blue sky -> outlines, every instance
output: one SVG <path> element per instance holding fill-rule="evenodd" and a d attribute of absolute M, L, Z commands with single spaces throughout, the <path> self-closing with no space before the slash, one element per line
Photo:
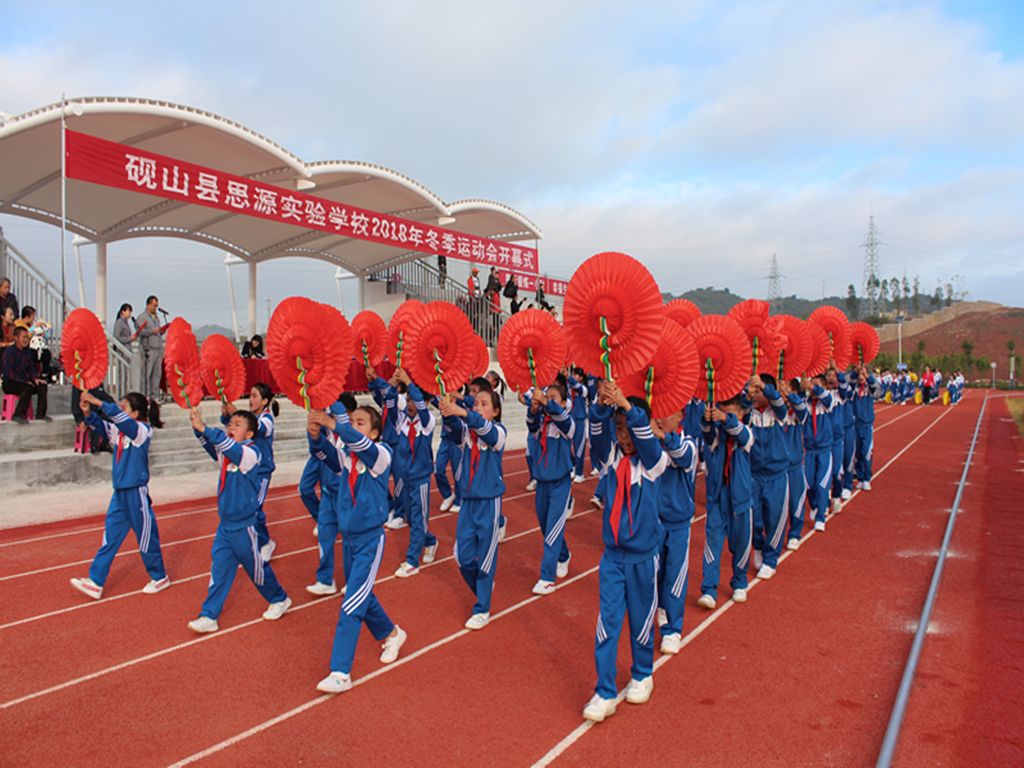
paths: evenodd
<path fill-rule="evenodd" d="M 923 288 L 962 274 L 970 296 L 1021 305 L 1024 286 L 1024 2 L 708 2 L 657 3 L 529 2 L 500 5 L 477 3 L 241 3 L 95 4 L 5 2 L 0 37 L 0 110 L 14 114 L 68 95 L 138 95 L 195 105 L 249 125 L 309 160 L 342 158 L 372 161 L 409 174 L 448 200 L 480 196 L 512 204 L 543 227 L 542 265 L 553 274 L 569 275 L 582 258 L 601 250 L 626 250 L 645 261 L 665 291 L 726 284 L 743 295 L 763 295 L 771 253 L 778 254 L 787 294 L 844 293 L 848 282 L 860 284 L 868 216 L 874 214 L 881 233 L 883 273 L 920 275 Z M 158 260 L 173 257 L 191 273 L 179 306 L 202 321 L 226 318 L 220 255 L 187 243 L 133 243 L 111 246 L 112 298 L 124 293 Z M 270 289 L 333 293 L 332 269 L 313 263 L 268 266 L 261 298 L 282 299 Z M 0 215 L 10 237 L 50 264 L 58 247 L 51 230 Z M 180 269 L 163 280 L 173 291 L 185 277 Z"/>

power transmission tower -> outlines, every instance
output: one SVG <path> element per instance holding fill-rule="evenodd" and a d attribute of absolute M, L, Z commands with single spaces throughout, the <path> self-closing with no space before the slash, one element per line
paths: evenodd
<path fill-rule="evenodd" d="M 782 297 L 781 284 L 782 277 L 778 263 L 777 257 L 774 253 L 772 256 L 771 265 L 768 281 L 768 292 L 767 299 L 771 305 L 771 310 L 776 313 L 779 309 L 779 304 Z"/>
<path fill-rule="evenodd" d="M 867 316 L 876 316 L 880 311 L 880 269 L 878 251 L 878 239 L 873 214 L 869 218 L 868 238 L 864 244 L 866 253 L 865 255 L 863 293 Z"/>

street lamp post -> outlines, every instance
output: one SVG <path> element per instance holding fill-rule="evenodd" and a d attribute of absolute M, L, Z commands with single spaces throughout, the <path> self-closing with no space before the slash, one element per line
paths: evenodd
<path fill-rule="evenodd" d="M 995 389 L 996 383 L 996 371 L 997 365 L 996 361 L 991 363 L 992 377 L 992 388 Z"/>

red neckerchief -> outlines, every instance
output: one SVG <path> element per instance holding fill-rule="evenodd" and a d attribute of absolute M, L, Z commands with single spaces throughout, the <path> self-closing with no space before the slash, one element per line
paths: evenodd
<path fill-rule="evenodd" d="M 734 450 L 734 441 L 727 436 L 726 439 L 726 455 L 723 476 L 723 485 L 729 485 L 731 474 L 731 463 Z"/>
<path fill-rule="evenodd" d="M 410 456 L 414 458 L 415 449 L 416 433 L 415 422 L 410 419 L 409 424 L 409 434 Z"/>
<path fill-rule="evenodd" d="M 547 465 L 548 456 L 547 455 L 547 448 L 548 426 L 552 421 L 549 415 L 546 414 L 543 420 L 539 440 L 540 447 L 542 456 L 544 457 L 545 465 Z"/>
<path fill-rule="evenodd" d="M 351 459 L 351 466 L 349 472 L 348 484 L 350 489 L 350 493 L 353 503 L 355 502 L 355 488 L 358 477 L 358 473 L 357 471 L 359 463 L 359 458 L 352 454 Z"/>
<path fill-rule="evenodd" d="M 862 384 L 858 386 L 858 397 L 864 398 L 867 394 L 867 384 Z"/>
<path fill-rule="evenodd" d="M 628 456 L 623 455 L 620 459 L 616 472 L 617 486 L 610 517 L 610 522 L 615 543 L 618 544 L 619 531 L 623 501 L 625 501 L 627 508 L 631 535 L 633 531 L 633 524 L 631 508 L 631 485 L 632 465 Z"/>
<path fill-rule="evenodd" d="M 119 431 L 117 434 L 117 443 L 115 457 L 115 463 L 119 463 L 122 455 L 123 449 L 123 436 Z"/>
<path fill-rule="evenodd" d="M 218 496 L 223 492 L 225 485 L 227 472 L 229 461 L 226 455 L 222 455 L 222 460 L 220 472 L 218 491 Z"/>
<path fill-rule="evenodd" d="M 475 432 L 471 432 L 470 436 L 471 440 L 471 449 L 470 468 L 469 481 L 468 485 L 472 484 L 473 479 L 479 460 L 480 452 L 478 442 L 478 436 Z"/>

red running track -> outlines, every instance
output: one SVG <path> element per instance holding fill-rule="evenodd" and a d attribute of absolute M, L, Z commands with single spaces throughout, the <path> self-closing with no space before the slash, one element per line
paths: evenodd
<path fill-rule="evenodd" d="M 537 576 L 540 545 L 530 496 L 521 495 L 525 474 L 512 478 L 506 504 L 512 538 L 500 547 L 494 623 L 479 634 L 460 629 L 472 600 L 449 558 L 455 518 L 435 516 L 443 559 L 406 582 L 389 577 L 404 551 L 405 534 L 390 535 L 377 593 L 390 614 L 411 633 L 399 664 L 381 668 L 375 642 L 364 632 L 356 662 L 357 689 L 336 699 L 317 696 L 313 685 L 324 675 L 338 601 L 308 599 L 301 587 L 312 580 L 316 550 L 299 501 L 285 493 L 270 504 L 271 520 L 298 519 L 273 527 L 283 555 L 273 565 L 298 605 L 279 623 L 260 622 L 261 600 L 240 578 L 216 635 L 196 639 L 185 628 L 205 594 L 208 551 L 216 513 L 158 508 L 164 542 L 198 538 L 168 548 L 166 557 L 177 584 L 157 597 L 136 594 L 146 578 L 135 556 L 117 560 L 107 593 L 116 598 L 82 606 L 65 580 L 87 566 L 61 567 L 91 557 L 99 537 L 96 521 L 1 535 L 2 571 L 0 637 L 0 747 L 13 764 L 166 764 L 210 751 L 202 762 L 235 765 L 249 757 L 283 763 L 409 761 L 427 764 L 530 765 L 575 730 L 593 682 L 592 651 L 599 541 L 599 516 L 579 513 L 567 527 L 574 554 L 571 576 L 552 597 L 535 598 L 528 592 Z M 809 710 L 834 720 L 833 701 L 811 703 L 827 690 L 855 703 L 872 664 L 891 701 L 910 636 L 897 614 L 917 615 L 931 568 L 899 560 L 895 578 L 883 579 L 880 552 L 897 547 L 892 528 L 939 541 L 942 524 L 930 514 L 904 522 L 903 505 L 947 506 L 953 493 L 933 471 L 927 488 L 911 489 L 917 461 L 927 464 L 948 450 L 950 475 L 957 475 L 970 430 L 962 424 L 981 401 L 970 397 L 959 410 L 880 408 L 875 466 L 880 467 L 924 430 L 929 430 L 879 477 L 874 493 L 854 498 L 840 517 L 787 561 L 776 579 L 753 590 L 748 605 L 721 610 L 685 651 L 658 670 L 655 698 L 644 708 L 623 707 L 613 720 L 587 732 L 564 751 L 559 762 L 578 763 L 600 755 L 605 738 L 647 753 L 660 744 L 672 762 L 728 765 L 757 752 L 763 764 L 864 764 L 860 757 L 877 746 L 888 710 L 876 701 L 863 703 L 879 733 L 870 749 L 857 751 L 854 744 L 869 741 L 853 724 L 841 734 L 796 713 Z M 892 628 L 864 616 L 866 574 L 884 585 Z M 709 616 L 691 605 L 685 626 L 688 632 Z M 592 481 L 576 489 L 578 514 L 594 488 Z M 734 741 L 728 735 L 737 713 L 746 719 Z M 695 525 L 693 552 L 703 547 L 703 529 Z M 834 748 L 831 759 L 820 759 L 822 739 Z M 509 473 L 522 468 L 521 457 L 507 459 Z M 844 723 L 859 709 L 839 705 Z M 699 579 L 699 557 L 694 557 L 690 580 Z M 886 653 L 897 656 L 882 675 Z"/>

